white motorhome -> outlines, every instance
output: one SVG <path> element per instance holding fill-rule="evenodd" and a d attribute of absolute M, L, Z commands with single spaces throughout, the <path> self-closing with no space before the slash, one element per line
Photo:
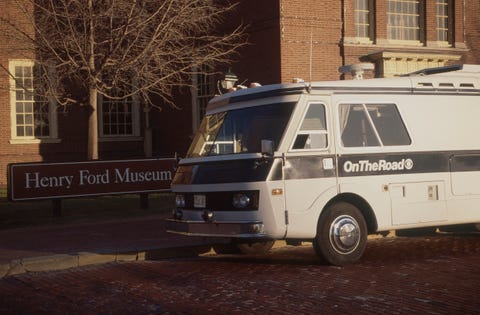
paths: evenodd
<path fill-rule="evenodd" d="M 206 115 L 185 158 L 180 161 L 172 185 L 176 198 L 176 210 L 166 226 L 169 232 L 197 236 L 230 238 L 231 244 L 214 247 L 219 252 L 240 248 L 245 251 L 271 248 L 272 240 L 312 241 L 317 254 L 329 264 L 343 265 L 357 261 L 364 252 L 368 235 L 393 230 L 436 227 L 480 222 L 480 65 L 462 66 L 427 69 L 404 77 L 358 80 L 271 85 L 239 90 L 216 97 L 209 103 Z"/>

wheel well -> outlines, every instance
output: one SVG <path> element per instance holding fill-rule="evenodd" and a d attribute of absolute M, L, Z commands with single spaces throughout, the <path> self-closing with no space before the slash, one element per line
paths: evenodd
<path fill-rule="evenodd" d="M 366 200 L 359 196 L 355 194 L 349 193 L 344 193 L 336 196 L 332 199 L 326 204 L 325 208 L 335 203 L 340 201 L 347 202 L 357 207 L 362 213 L 366 221 L 367 227 L 369 234 L 377 231 L 378 226 L 377 222 L 376 217 L 371 206 Z"/>

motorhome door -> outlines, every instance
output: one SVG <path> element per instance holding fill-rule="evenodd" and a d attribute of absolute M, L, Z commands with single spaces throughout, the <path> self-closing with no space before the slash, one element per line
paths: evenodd
<path fill-rule="evenodd" d="M 286 215 L 289 225 L 287 237 L 291 235 L 292 228 L 299 231 L 304 227 L 316 228 L 318 210 L 315 206 L 320 201 L 325 192 L 331 190 L 335 192 L 337 183 L 336 176 L 336 168 L 335 147 L 331 130 L 333 130 L 330 109 L 328 108 L 329 97 L 324 98 L 306 99 L 303 106 L 298 106 L 302 112 L 298 115 L 288 152 L 285 154 L 284 169 L 284 174 L 286 206 Z"/>

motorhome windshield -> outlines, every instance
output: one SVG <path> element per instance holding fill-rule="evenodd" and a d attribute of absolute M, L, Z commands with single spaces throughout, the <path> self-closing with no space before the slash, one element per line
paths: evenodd
<path fill-rule="evenodd" d="M 289 102 L 290 103 L 271 104 L 240 109 L 208 115 L 204 118 L 187 155 L 189 157 L 247 153 L 254 153 L 261 152 L 261 140 L 269 140 L 274 142 L 274 150 L 281 139 L 287 123 L 289 119 L 295 103 Z"/>

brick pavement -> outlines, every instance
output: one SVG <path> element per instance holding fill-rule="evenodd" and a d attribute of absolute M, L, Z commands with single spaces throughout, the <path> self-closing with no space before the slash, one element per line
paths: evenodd
<path fill-rule="evenodd" d="M 167 215 L 156 215 L 147 217 L 118 220 L 24 228 L 0 230 L 0 278 L 5 276 L 34 271 L 58 270 L 85 265 L 118 261 L 142 260 L 154 257 L 166 257 L 192 255 L 209 249 L 207 243 L 201 238 L 178 236 L 165 232 L 164 220 Z"/>
<path fill-rule="evenodd" d="M 344 267 L 320 266 L 311 245 L 276 247 L 270 254 L 257 256 L 223 256 L 207 254 L 195 259 L 109 263 L 53 272 L 24 274 L 0 279 L 0 313 L 63 314 L 67 313 L 106 314 L 342 314 L 480 314 L 480 235 L 442 235 L 418 238 L 382 238 L 369 240 L 366 255 L 355 265 Z"/>
<path fill-rule="evenodd" d="M 5 230 L 0 230 L 0 277 L 8 276 L 28 272 L 58 270 L 87 265 L 120 261 L 138 261 L 166 257 L 194 256 L 209 250 L 210 244 L 202 238 L 178 236 L 165 232 L 165 224 L 164 220 L 167 214 L 146 217 L 118 220 L 24 228 Z M 480 233 L 474 233 L 467 235 L 443 234 L 435 237 L 417 238 L 388 238 L 382 239 L 381 248 L 375 250 L 376 238 L 369 241 L 367 250 L 362 260 L 368 259 L 373 255 L 379 255 L 379 250 L 395 251 L 395 255 L 386 252 L 382 261 L 394 258 L 397 262 L 409 257 L 434 258 L 440 252 L 444 255 L 454 256 L 458 253 L 470 252 L 479 254 L 480 250 Z M 416 246 L 416 250 L 412 253 L 411 246 Z M 430 251 L 431 247 L 437 248 L 435 252 Z M 285 244 L 277 241 L 281 247 Z M 392 243 L 389 247 L 383 245 Z"/>

